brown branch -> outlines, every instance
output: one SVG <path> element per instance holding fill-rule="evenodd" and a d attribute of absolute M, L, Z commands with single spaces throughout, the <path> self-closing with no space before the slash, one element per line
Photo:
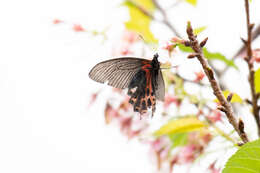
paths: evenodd
<path fill-rule="evenodd" d="M 258 129 L 258 136 L 260 136 L 260 122 L 257 101 L 257 95 L 255 89 L 254 77 L 255 73 L 254 68 L 254 63 L 252 60 L 252 49 L 251 45 L 252 39 L 252 31 L 254 24 L 250 24 L 250 19 L 249 4 L 248 0 L 245 0 L 246 22 L 247 20 L 247 37 L 248 37 L 246 41 L 244 41 L 244 43 L 247 49 L 247 55 L 245 58 L 246 63 L 247 61 L 249 72 L 249 76 L 248 78 L 250 86 L 252 101 L 253 113 Z"/>
<path fill-rule="evenodd" d="M 187 30 L 189 41 L 185 41 L 185 45 L 189 45 L 194 51 L 196 54 L 197 52 L 197 58 L 201 64 L 206 75 L 210 83 L 213 90 L 214 95 L 216 96 L 220 103 L 230 123 L 234 128 L 244 143 L 246 143 L 249 141 L 246 134 L 240 129 L 238 123 L 236 119 L 230 103 L 227 101 L 222 92 L 219 85 L 214 76 L 213 70 L 210 68 L 206 59 L 203 54 L 202 48 L 199 43 L 196 36 L 194 35 L 193 30 L 190 24 L 191 23 L 188 23 Z"/>

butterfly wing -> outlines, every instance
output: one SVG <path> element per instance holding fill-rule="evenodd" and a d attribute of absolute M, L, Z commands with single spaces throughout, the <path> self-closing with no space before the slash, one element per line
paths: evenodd
<path fill-rule="evenodd" d="M 163 101 L 164 101 L 165 93 L 165 86 L 163 76 L 161 70 L 159 69 L 157 81 L 157 86 L 158 86 L 155 92 L 156 99 Z"/>
<path fill-rule="evenodd" d="M 105 61 L 102 62 L 93 67 L 89 74 L 89 77 L 95 81 L 102 83 L 108 81 L 108 85 L 118 88 L 122 89 L 127 88 L 131 80 L 134 76 L 140 69 L 143 65 L 143 61 L 149 63 L 150 61 L 145 59 L 130 57 L 126 57 L 124 58 L 118 58 Z"/>

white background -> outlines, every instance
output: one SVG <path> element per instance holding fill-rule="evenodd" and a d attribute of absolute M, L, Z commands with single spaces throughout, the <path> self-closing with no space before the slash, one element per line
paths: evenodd
<path fill-rule="evenodd" d="M 111 55 L 110 53 L 111 47 L 107 45 L 102 45 L 100 39 L 92 37 L 87 34 L 74 33 L 70 24 L 79 23 L 88 29 L 99 29 L 113 24 L 112 36 L 117 34 L 117 30 L 122 30 L 121 22 L 127 18 L 127 11 L 118 7 L 120 1 L 97 0 L 93 1 L 87 0 L 47 0 L 43 1 L 29 0 L 20 1 L 11 0 L 0 2 L 0 173 L 9 173 L 23 172 L 30 173 L 41 172 L 56 173 L 89 172 L 98 173 L 103 172 L 124 173 L 148 173 L 154 171 L 154 166 L 149 159 L 149 152 L 147 147 L 135 141 L 129 141 L 121 135 L 117 128 L 110 126 L 105 126 L 103 115 L 104 103 L 99 99 L 100 105 L 91 109 L 87 107 L 90 93 L 102 87 L 88 79 L 88 72 L 93 65 Z M 188 4 L 182 5 L 172 13 L 172 19 L 178 30 L 182 30 L 184 36 L 186 21 L 190 20 L 197 26 L 207 25 L 208 29 L 204 34 L 210 37 L 208 44 L 214 51 L 220 51 L 230 57 L 241 44 L 240 36 L 245 34 L 244 0 L 217 0 L 213 1 L 199 0 L 199 4 L 196 10 Z M 255 7 L 260 7 L 259 1 L 253 0 L 252 17 L 254 22 L 260 21 L 260 16 Z M 154 29 L 156 35 L 165 39 L 170 38 L 170 35 L 165 34 L 160 27 Z M 52 24 L 54 17 L 68 22 L 66 24 L 57 26 Z"/>

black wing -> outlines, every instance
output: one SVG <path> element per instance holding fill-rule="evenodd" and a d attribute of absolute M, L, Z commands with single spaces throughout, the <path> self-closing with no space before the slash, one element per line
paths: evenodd
<path fill-rule="evenodd" d="M 127 57 L 123 58 L 118 58 L 105 61 L 99 63 L 93 67 L 89 74 L 89 77 L 95 81 L 102 83 L 108 81 L 108 85 L 118 88 L 122 89 L 127 88 L 130 82 L 133 77 L 138 71 L 142 66 L 144 61 L 148 63 L 150 61 L 146 59 L 136 58 L 130 57 Z"/>
<path fill-rule="evenodd" d="M 157 82 L 158 86 L 156 92 L 155 90 L 155 95 L 158 100 L 164 101 L 165 93 L 165 86 L 163 76 L 161 70 L 159 69 Z"/>

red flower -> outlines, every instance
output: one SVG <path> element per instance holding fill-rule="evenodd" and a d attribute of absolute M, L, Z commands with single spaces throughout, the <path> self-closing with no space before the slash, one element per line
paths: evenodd
<path fill-rule="evenodd" d="M 78 24 L 74 24 L 73 29 L 75 32 L 84 32 L 85 30 L 82 26 Z"/>
<path fill-rule="evenodd" d="M 198 82 L 202 80 L 203 79 L 205 75 L 204 72 L 200 71 L 201 72 L 195 72 L 196 78 L 194 81 L 194 82 Z"/>
<path fill-rule="evenodd" d="M 58 24 L 64 22 L 58 19 L 54 19 L 53 22 L 53 24 Z"/>

